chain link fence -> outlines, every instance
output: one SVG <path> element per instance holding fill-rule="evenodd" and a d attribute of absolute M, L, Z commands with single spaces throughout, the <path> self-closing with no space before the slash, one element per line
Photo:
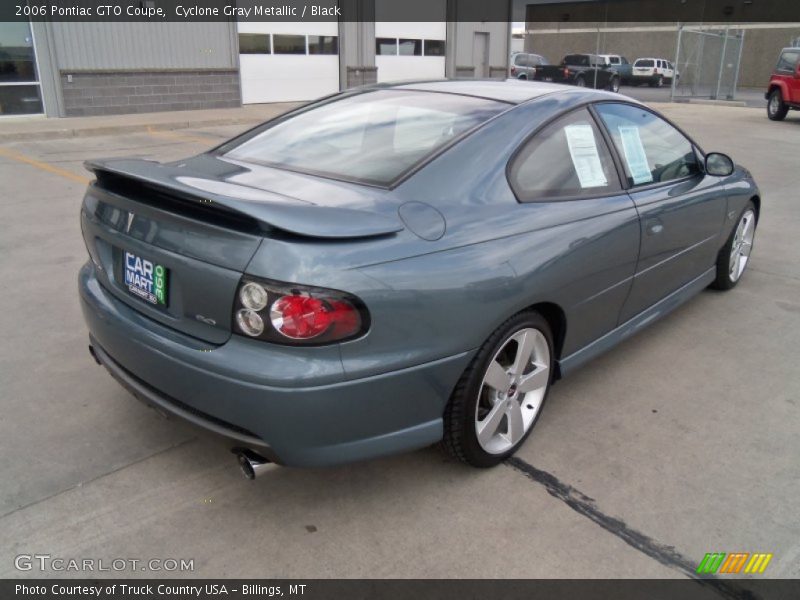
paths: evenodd
<path fill-rule="evenodd" d="M 678 31 L 677 49 L 675 60 L 677 75 L 673 78 L 671 94 L 673 99 L 703 98 L 725 100 L 733 100 L 736 93 L 744 39 L 744 30 L 727 28 L 719 29 L 688 27 L 681 27 Z"/>

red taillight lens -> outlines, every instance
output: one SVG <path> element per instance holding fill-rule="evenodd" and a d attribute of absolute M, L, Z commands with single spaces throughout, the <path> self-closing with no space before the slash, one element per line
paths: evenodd
<path fill-rule="evenodd" d="M 247 276 L 241 281 L 234 306 L 233 331 L 246 336 L 284 344 L 309 344 L 316 345 L 347 340 L 364 334 L 369 326 L 369 315 L 363 303 L 355 296 L 334 290 L 262 280 Z"/>
<path fill-rule="evenodd" d="M 564 68 L 564 77 L 568 77 L 570 74 L 570 72 L 568 68 Z"/>
<path fill-rule="evenodd" d="M 516 73 L 516 67 L 514 66 L 512 66 L 510 71 L 512 75 Z"/>
<path fill-rule="evenodd" d="M 283 296 L 274 302 L 270 311 L 270 319 L 274 328 L 283 335 L 292 339 L 312 339 L 328 332 L 336 339 L 349 337 L 358 331 L 360 326 L 360 316 L 358 310 L 345 300 L 337 299 L 324 299 L 299 295 Z"/>

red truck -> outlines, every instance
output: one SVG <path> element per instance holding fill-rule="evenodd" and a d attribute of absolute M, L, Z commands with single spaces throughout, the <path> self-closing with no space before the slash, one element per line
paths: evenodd
<path fill-rule="evenodd" d="M 767 112 L 769 119 L 777 121 L 784 119 L 790 109 L 800 110 L 800 48 L 785 48 L 781 51 L 779 59 L 770 79 L 768 89 L 765 96 L 768 101 Z"/>

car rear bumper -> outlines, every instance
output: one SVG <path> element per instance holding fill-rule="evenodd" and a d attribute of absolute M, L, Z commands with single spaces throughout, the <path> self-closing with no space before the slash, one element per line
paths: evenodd
<path fill-rule="evenodd" d="M 452 388 L 472 357 L 470 352 L 370 377 L 347 380 L 337 345 L 314 348 L 281 347 L 236 336 L 216 347 L 184 335 L 147 318 L 109 294 L 97 281 L 92 263 L 87 263 L 78 274 L 81 305 L 95 356 L 123 386 L 140 399 L 156 408 L 230 439 L 235 445 L 253 448 L 278 463 L 293 466 L 323 466 L 372 458 L 420 448 L 436 442 L 442 438 L 442 414 Z"/>

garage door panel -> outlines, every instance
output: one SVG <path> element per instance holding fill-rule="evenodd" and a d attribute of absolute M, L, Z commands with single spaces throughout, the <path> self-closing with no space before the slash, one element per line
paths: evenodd
<path fill-rule="evenodd" d="M 240 55 L 240 66 L 243 104 L 291 101 L 306 101 L 339 91 L 339 61 L 337 55 Z"/>

